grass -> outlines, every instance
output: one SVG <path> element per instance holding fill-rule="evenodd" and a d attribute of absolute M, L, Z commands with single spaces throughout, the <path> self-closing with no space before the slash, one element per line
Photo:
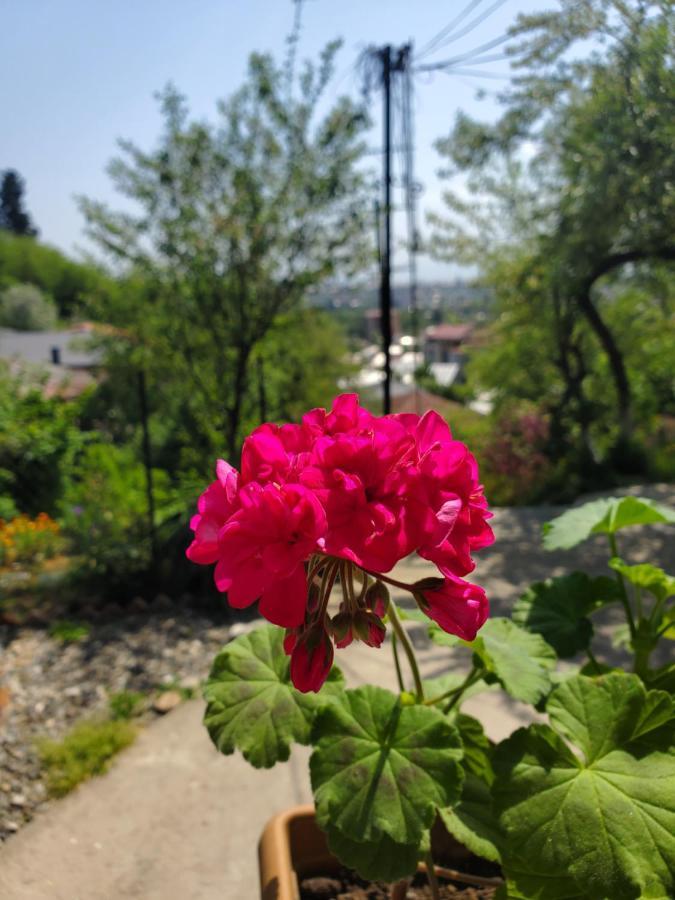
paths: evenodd
<path fill-rule="evenodd" d="M 105 772 L 114 756 L 132 743 L 136 735 L 136 730 L 126 720 L 100 722 L 92 721 L 79 722 L 61 741 L 43 740 L 38 743 L 38 751 L 45 771 L 48 789 L 51 796 L 62 797 L 82 782 L 94 776 Z"/>
<path fill-rule="evenodd" d="M 72 643 L 80 641 L 88 637 L 90 630 L 88 625 L 68 620 L 60 620 L 53 623 L 49 629 L 49 635 L 55 639 L 65 643 Z"/>
<path fill-rule="evenodd" d="M 109 707 L 111 718 L 116 721 L 125 720 L 129 720 L 140 711 L 139 707 L 145 699 L 143 695 L 137 692 L 131 691 L 121 691 L 110 695 L 109 700 Z"/>

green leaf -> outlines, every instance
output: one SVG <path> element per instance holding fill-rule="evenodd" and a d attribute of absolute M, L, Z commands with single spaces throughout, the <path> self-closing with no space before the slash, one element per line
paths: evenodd
<path fill-rule="evenodd" d="M 397 843 L 383 833 L 377 841 L 365 842 L 353 840 L 337 829 L 327 826 L 326 831 L 329 848 L 345 866 L 355 871 L 363 878 L 372 880 L 395 881 L 414 874 L 420 861 L 429 846 L 428 831 L 419 843 L 410 845 Z"/>
<path fill-rule="evenodd" d="M 595 900 L 632 900 L 637 897 L 660 898 L 671 897 L 675 888 L 675 757 L 660 751 L 672 741 L 672 701 L 660 692 L 647 693 L 637 675 L 613 674 L 593 679 L 579 676 L 568 680 L 554 690 L 547 704 L 552 726 L 534 725 L 518 731 L 498 747 L 494 757 L 495 777 L 492 796 L 507 838 L 503 854 L 506 874 L 527 897 L 577 896 L 573 893 L 548 894 L 543 887 L 573 878 L 580 895 Z M 563 735 L 579 750 L 579 756 L 572 752 Z"/>
<path fill-rule="evenodd" d="M 675 605 L 665 612 L 661 621 L 658 626 L 658 631 L 661 631 L 662 636 L 670 640 L 675 640 Z M 668 624 L 672 622 L 672 626 Z"/>
<path fill-rule="evenodd" d="M 483 780 L 472 774 L 466 774 L 461 800 L 457 805 L 440 809 L 439 813 L 448 832 L 471 851 L 479 856 L 496 862 L 500 862 L 500 848 L 502 836 L 497 817 L 493 810 L 490 786 Z"/>
<path fill-rule="evenodd" d="M 429 625 L 428 631 L 429 637 L 434 643 L 440 646 L 448 648 L 453 648 L 467 644 L 461 638 L 443 631 L 437 624 L 433 623 Z"/>
<path fill-rule="evenodd" d="M 416 845 L 433 822 L 437 807 L 445 807 L 459 800 L 463 775 L 460 763 L 462 748 L 458 730 L 436 708 L 421 706 L 402 706 L 395 695 L 381 688 L 367 686 L 345 692 L 342 702 L 326 705 L 316 720 L 313 737 L 316 748 L 309 762 L 318 825 L 325 828 L 337 829 L 351 840 L 377 843 L 384 834 L 399 844 Z"/>
<path fill-rule="evenodd" d="M 443 675 L 435 678 L 423 680 L 423 685 L 426 697 L 430 700 L 447 692 L 459 688 L 466 679 L 465 673 L 457 672 L 448 672 Z M 472 696 L 489 691 L 498 690 L 500 686 L 486 684 L 483 680 L 479 680 L 467 688 L 462 695 L 462 702 Z M 442 701 L 439 708 L 443 705 Z"/>
<path fill-rule="evenodd" d="M 638 588 L 647 590 L 661 601 L 675 594 L 675 579 L 660 568 L 649 564 L 630 565 L 615 557 L 609 562 L 610 567 L 617 571 L 633 585 Z"/>
<path fill-rule="evenodd" d="M 513 621 L 532 632 L 541 634 L 562 659 L 573 656 L 578 652 L 587 649 L 592 639 L 593 625 L 587 617 L 589 613 L 608 602 L 619 599 L 618 586 L 614 580 L 605 576 L 591 577 L 580 571 L 531 585 L 516 603 L 513 612 Z"/>
<path fill-rule="evenodd" d="M 491 747 L 480 723 L 472 717 L 459 713 L 456 719 L 464 747 L 464 756 L 462 762 L 465 772 L 465 778 L 459 803 L 438 811 L 448 831 L 471 851 L 482 857 L 495 861 L 500 859 L 499 848 L 502 836 L 493 808 L 490 788 L 494 775 L 490 758 Z"/>
<path fill-rule="evenodd" d="M 535 704 L 551 689 L 551 673 L 556 663 L 556 653 L 539 634 L 529 633 L 507 618 L 490 618 L 484 625 L 475 641 L 469 645 L 489 673 L 493 674 L 508 693 L 516 699 Z"/>
<path fill-rule="evenodd" d="M 325 704 L 328 698 L 342 691 L 342 674 L 334 667 L 320 694 L 304 694 L 295 690 L 290 682 L 289 659 L 283 651 L 283 630 L 270 624 L 235 639 L 225 646 L 216 657 L 203 693 L 207 704 L 204 721 L 213 742 L 223 754 L 228 755 L 239 749 L 247 761 L 257 768 L 268 768 L 289 758 L 291 743 L 309 744 L 312 724 L 317 713 Z"/>
<path fill-rule="evenodd" d="M 614 534 L 620 529 L 634 525 L 642 525 L 675 522 L 675 510 L 645 498 L 635 497 L 618 498 L 614 497 L 592 501 L 579 507 L 572 508 L 543 526 L 544 539 L 543 543 L 545 548 L 551 550 L 572 548 L 595 533 Z"/>

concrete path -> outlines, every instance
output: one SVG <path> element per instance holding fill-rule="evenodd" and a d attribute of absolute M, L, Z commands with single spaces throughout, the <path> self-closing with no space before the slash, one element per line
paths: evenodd
<path fill-rule="evenodd" d="M 214 750 L 201 724 L 202 703 L 192 700 L 143 732 L 134 746 L 124 753 L 107 775 L 85 784 L 30 823 L 0 851 L 0 899 L 11 900 L 253 900 L 257 895 L 256 843 L 265 821 L 278 810 L 310 799 L 306 748 L 295 748 L 289 762 L 267 771 L 254 770 L 239 756 L 224 758 Z M 494 520 L 499 542 L 479 562 L 476 578 L 489 589 L 494 614 L 506 614 L 528 582 L 584 565 L 602 571 L 604 550 L 601 539 L 568 554 L 547 554 L 539 548 L 539 526 L 558 510 L 538 508 L 499 511 Z M 532 719 L 529 709 L 496 691 L 470 698 L 464 709 L 481 719 L 491 737 L 499 739 Z M 367 681 L 395 687 L 388 647 L 376 651 L 359 646 L 340 652 L 338 662 L 352 686 Z M 675 559 L 672 530 L 657 527 L 630 535 L 630 555 L 637 561 L 649 556 L 672 569 Z M 460 665 L 458 657 L 428 643 L 421 627 L 410 628 L 421 655 L 423 672 L 428 677 Z M 398 575 L 410 581 L 429 573 L 425 563 L 402 564 Z M 675 488 L 658 487 L 642 491 L 675 506 Z M 608 623 L 599 633 L 609 652 Z"/>

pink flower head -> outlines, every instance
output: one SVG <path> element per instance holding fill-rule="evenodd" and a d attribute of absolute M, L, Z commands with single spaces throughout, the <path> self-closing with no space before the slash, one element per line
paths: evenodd
<path fill-rule="evenodd" d="M 236 608 L 244 608 L 260 598 L 259 611 L 268 620 L 283 627 L 296 628 L 303 622 L 307 600 L 307 586 L 303 561 L 322 546 L 326 525 L 325 511 L 314 495 L 300 484 L 279 485 L 269 484 L 262 486 L 252 482 L 240 491 L 240 509 L 230 517 L 219 533 L 217 563 L 214 576 L 218 590 L 227 591 L 230 604 Z"/>
<path fill-rule="evenodd" d="M 254 430 L 245 440 L 242 451 L 242 484 L 256 482 L 260 484 L 273 483 L 280 484 L 289 481 L 297 481 L 297 473 L 301 470 L 303 462 L 311 448 L 311 436 L 307 427 L 290 424 L 279 426 L 267 422 Z"/>
<path fill-rule="evenodd" d="M 414 441 L 402 426 L 391 417 L 371 418 L 366 428 L 317 437 L 309 463 L 301 475 L 302 482 L 313 490 L 326 510 L 328 525 L 326 537 L 326 552 L 353 561 L 366 568 L 380 572 L 388 571 L 401 559 L 413 551 L 422 535 L 430 515 L 411 484 L 406 462 L 414 452 Z"/>
<path fill-rule="evenodd" d="M 291 680 L 296 689 L 304 693 L 311 691 L 318 692 L 326 681 L 333 663 L 334 653 L 333 645 L 328 634 L 323 625 L 318 625 L 305 631 L 301 635 L 288 636 L 284 644 L 286 651 L 291 656 L 290 669 Z"/>
<path fill-rule="evenodd" d="M 444 574 L 464 575 L 473 570 L 475 565 L 471 557 L 472 552 L 490 545 L 495 539 L 487 520 L 491 516 L 479 480 L 477 462 L 463 442 L 454 440 L 449 427 L 437 413 L 429 411 L 420 419 L 410 415 L 398 417 L 407 430 L 414 435 L 417 449 L 417 467 L 428 504 L 434 515 L 435 524 L 417 549 L 420 555 L 436 563 Z"/>
<path fill-rule="evenodd" d="M 239 508 L 238 487 L 239 477 L 237 471 L 223 460 L 218 460 L 216 467 L 217 480 L 211 483 L 200 497 L 198 503 L 198 513 L 191 518 L 190 527 L 195 532 L 194 539 L 185 553 L 191 561 L 201 564 L 210 564 L 218 561 L 219 551 L 218 538 L 220 530 L 230 517 Z"/>
<path fill-rule="evenodd" d="M 371 427 L 377 419 L 369 411 L 359 405 L 357 394 L 342 394 L 335 398 L 330 412 L 322 408 L 313 409 L 303 417 L 303 425 L 316 437 L 323 435 L 347 434 L 365 430 Z"/>
<path fill-rule="evenodd" d="M 439 625 L 445 632 L 456 635 L 467 641 L 473 641 L 478 631 L 486 621 L 489 613 L 489 604 L 483 588 L 454 576 L 446 576 L 445 580 L 437 579 L 429 579 L 419 583 L 417 593 L 421 598 L 421 607 L 424 613 Z"/>

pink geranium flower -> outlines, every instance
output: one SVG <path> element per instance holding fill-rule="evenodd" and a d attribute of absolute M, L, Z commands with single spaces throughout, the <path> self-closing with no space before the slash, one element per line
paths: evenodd
<path fill-rule="evenodd" d="M 251 484 L 239 491 L 240 509 L 232 515 L 221 529 L 218 538 L 218 559 L 214 575 L 218 590 L 227 591 L 230 604 L 236 608 L 243 608 L 260 599 L 259 609 L 262 615 L 275 624 L 291 628 L 303 623 L 307 599 L 307 585 L 303 562 L 309 555 L 322 547 L 326 526 L 325 513 L 317 498 L 302 485 Z"/>
<path fill-rule="evenodd" d="M 475 566 L 471 553 L 490 545 L 494 540 L 494 535 L 486 520 L 491 517 L 478 475 L 478 467 L 474 457 L 463 442 L 454 440 L 447 424 L 436 412 L 429 411 L 421 419 L 412 415 L 400 416 L 400 421 L 415 438 L 417 453 L 417 465 L 428 503 L 435 517 L 435 524 L 418 548 L 419 555 L 436 563 L 444 574 L 467 575 Z"/>
<path fill-rule="evenodd" d="M 199 498 L 198 511 L 190 523 L 195 535 L 186 555 L 199 564 L 215 564 L 214 581 L 233 607 L 242 608 L 258 601 L 260 615 L 289 631 L 284 647 L 291 656 L 291 678 L 299 690 L 318 690 L 327 677 L 333 658 L 333 645 L 342 648 L 357 639 L 375 648 L 385 640 L 386 591 L 379 581 L 368 587 L 368 573 L 382 576 L 413 551 L 436 563 L 444 577 L 420 591 L 410 586 L 424 612 L 445 630 L 471 641 L 489 613 L 484 590 L 459 578 L 474 568 L 472 553 L 493 542 L 488 510 L 475 459 L 464 443 L 454 440 L 447 424 L 436 414 L 375 416 L 359 405 L 357 394 L 337 396 L 330 411 L 315 408 L 304 416 L 301 425 L 262 424 L 243 442 L 241 473 L 219 460 L 216 479 Z M 328 609 L 332 588 L 337 581 L 344 596 L 337 613 Z"/>
<path fill-rule="evenodd" d="M 454 634 L 467 641 L 473 641 L 478 631 L 486 621 L 489 614 L 489 603 L 483 588 L 454 576 L 447 576 L 444 580 L 434 579 L 439 585 L 420 590 L 423 600 L 421 606 L 423 611 L 447 633 Z"/>
<path fill-rule="evenodd" d="M 239 507 L 239 499 L 238 492 L 239 476 L 237 471 L 223 460 L 218 460 L 216 468 L 217 478 L 200 497 L 198 503 L 198 513 L 191 518 L 190 527 L 195 532 L 194 538 L 186 552 L 189 559 L 196 563 L 207 564 L 217 562 L 219 555 L 219 545 L 218 541 L 220 530 L 231 516 Z"/>

